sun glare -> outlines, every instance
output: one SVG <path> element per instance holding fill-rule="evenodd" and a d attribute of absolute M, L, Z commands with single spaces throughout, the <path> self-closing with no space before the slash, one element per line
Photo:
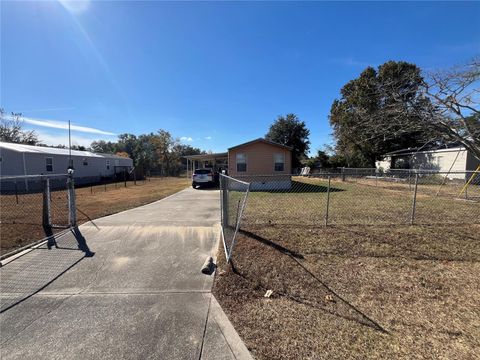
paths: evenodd
<path fill-rule="evenodd" d="M 58 0 L 62 6 L 70 12 L 74 14 L 80 14 L 88 10 L 90 6 L 91 1 L 89 0 Z"/>

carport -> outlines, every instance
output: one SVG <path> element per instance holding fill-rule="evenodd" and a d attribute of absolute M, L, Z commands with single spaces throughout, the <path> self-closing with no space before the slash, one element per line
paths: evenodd
<path fill-rule="evenodd" d="M 228 170 L 228 151 L 223 153 L 216 153 L 195 155 L 184 156 L 187 160 L 187 178 L 189 178 L 195 169 L 200 168 L 206 167 L 211 168 L 215 171 L 219 171 L 223 169 Z"/>

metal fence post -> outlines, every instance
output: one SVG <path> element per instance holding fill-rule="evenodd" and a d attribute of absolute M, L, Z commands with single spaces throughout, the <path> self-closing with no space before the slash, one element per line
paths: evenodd
<path fill-rule="evenodd" d="M 408 171 L 408 182 L 409 190 L 411 190 L 411 174 L 409 169 Z"/>
<path fill-rule="evenodd" d="M 467 175 L 465 182 L 466 185 L 464 193 L 465 193 L 465 199 L 468 200 L 468 187 L 467 185 L 468 181 L 467 177 L 468 177 Z"/>
<path fill-rule="evenodd" d="M 219 180 L 220 198 L 220 208 L 221 224 L 223 227 L 223 179 L 221 175 L 219 175 Z"/>
<path fill-rule="evenodd" d="M 417 194 L 418 184 L 419 175 L 417 172 L 415 175 L 415 182 L 414 191 L 412 208 L 411 217 L 411 225 L 414 225 L 414 223 L 416 207 Z"/>
<path fill-rule="evenodd" d="M 74 183 L 73 174 L 69 174 L 68 178 L 67 179 L 68 202 L 69 218 L 69 223 L 70 227 L 75 227 L 76 225 L 76 209 L 75 194 Z"/>
<path fill-rule="evenodd" d="M 331 181 L 331 177 L 329 174 L 328 179 L 327 196 L 326 210 L 325 215 L 325 226 L 329 225 L 328 224 L 329 212 L 330 194 Z"/>
<path fill-rule="evenodd" d="M 345 174 L 345 167 L 343 167 L 341 168 L 342 178 L 342 182 L 345 182 L 346 179 Z"/>
<path fill-rule="evenodd" d="M 44 228 L 51 228 L 51 206 L 50 189 L 50 185 L 49 178 L 43 178 L 43 203 L 42 220 L 42 224 Z"/>
<path fill-rule="evenodd" d="M 228 206 L 229 208 L 228 199 L 228 179 L 224 178 L 223 177 L 222 194 L 222 224 L 225 229 L 229 226 L 229 217 Z"/>

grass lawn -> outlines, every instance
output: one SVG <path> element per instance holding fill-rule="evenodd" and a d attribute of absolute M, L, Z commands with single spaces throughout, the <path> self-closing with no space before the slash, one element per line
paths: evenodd
<path fill-rule="evenodd" d="M 90 187 L 76 188 L 77 223 L 81 224 L 89 220 L 112 214 L 156 201 L 188 187 L 190 181 L 185 178 L 173 178 L 152 178 L 146 182 L 138 181 L 136 186 L 130 181 L 125 188 L 124 183 L 112 184 Z M 45 237 L 45 233 L 42 227 L 42 194 L 27 194 L 19 196 L 19 204 L 17 204 L 14 195 L 1 195 L 0 251 L 3 254 Z M 52 223 L 57 224 L 68 224 L 68 212 L 66 198 L 66 191 L 54 191 L 52 195 Z"/>
<path fill-rule="evenodd" d="M 254 357 L 260 359 L 364 359 L 390 359 L 395 358 L 476 359 L 480 357 L 480 230 L 479 203 L 460 201 L 441 197 L 437 198 L 419 192 L 417 215 L 418 226 L 407 225 L 411 207 L 411 192 L 357 184 L 334 182 L 335 191 L 331 193 L 331 226 L 323 227 L 325 195 L 323 191 L 286 193 L 252 192 L 248 199 L 244 221 L 234 249 L 232 264 L 226 264 L 221 247 L 214 289 L 215 295 Z M 301 180 L 322 187 L 326 184 L 318 180 Z M 268 288 L 274 291 L 270 298 L 263 297 Z"/>

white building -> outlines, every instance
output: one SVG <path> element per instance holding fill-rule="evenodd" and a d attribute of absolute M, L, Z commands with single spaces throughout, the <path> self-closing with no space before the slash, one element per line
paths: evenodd
<path fill-rule="evenodd" d="M 69 166 L 70 158 L 70 154 L 69 149 L 56 148 L 0 142 L 0 173 L 1 177 L 10 176 L 37 175 L 62 174 L 66 174 Z M 83 151 L 71 150 L 71 162 L 75 171 L 74 172 L 75 184 L 94 183 L 106 178 L 113 178 L 116 174 L 123 173 L 125 170 L 130 171 L 133 167 L 133 161 L 132 159 L 110 154 L 93 153 L 88 151 Z"/>
<path fill-rule="evenodd" d="M 376 162 L 376 168 L 383 171 L 387 171 L 391 169 L 414 169 L 444 172 L 451 172 L 449 178 L 465 179 L 465 174 L 454 174 L 458 172 L 475 171 L 480 164 L 480 161 L 470 152 L 463 147 L 453 147 L 451 148 L 421 151 L 415 151 L 415 149 L 409 149 L 401 150 L 385 154 L 382 160 Z"/>

